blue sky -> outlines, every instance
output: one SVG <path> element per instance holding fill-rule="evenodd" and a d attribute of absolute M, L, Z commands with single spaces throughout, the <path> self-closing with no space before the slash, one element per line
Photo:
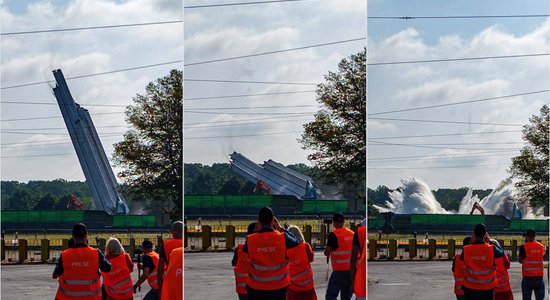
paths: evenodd
<path fill-rule="evenodd" d="M 400 179 L 411 176 L 424 180 L 431 188 L 456 187 L 493 188 L 506 177 L 511 157 L 515 156 L 522 145 L 520 126 L 494 125 L 503 123 L 515 125 L 527 124 L 529 116 L 537 113 L 542 105 L 549 102 L 549 96 L 547 92 L 477 103 L 370 116 L 368 130 L 370 141 L 368 151 L 368 186 L 372 188 L 382 184 L 394 188 L 400 185 Z M 398 65 L 368 66 L 368 114 L 408 108 L 472 100 L 545 90 L 550 88 L 550 56 L 539 57 Z M 368 63 L 525 54 L 550 53 L 550 31 L 548 18 L 533 18 L 435 19 L 393 20 L 368 19 Z M 371 0 L 368 4 L 368 16 L 457 16 L 490 15 L 521 15 L 548 14 L 548 1 L 383 1 Z M 471 124 L 424 123 L 387 120 L 389 118 L 467 122 Z M 453 136 L 425 137 L 409 136 L 457 134 Z M 471 123 L 492 123 L 483 125 Z"/>
<path fill-rule="evenodd" d="M 6 88 L 15 85 L 53 80 L 52 70 L 60 68 L 66 77 L 70 77 L 174 61 L 183 60 L 183 23 L 174 24 L 64 32 L 1 36 L 1 90 L 2 147 L 1 180 L 17 180 L 21 181 L 62 178 L 69 180 L 85 180 L 50 87 L 47 83 L 17 88 Z M 38 30 L 182 20 L 182 2 L 177 0 L 127 0 L 123 1 L 91 0 L 58 1 L 54 0 L 32 1 L 4 1 L 0 9 L 1 29 L 3 33 Z M 75 101 L 89 110 L 108 157 L 112 158 L 113 144 L 122 140 L 122 135 L 127 129 L 124 113 L 125 106 L 131 104 L 133 95 L 143 94 L 147 83 L 167 75 L 171 69 L 183 69 L 181 62 L 167 65 L 72 80 L 67 82 Z M 34 118 L 55 117 L 46 119 L 9 121 L 13 119 Z M 8 102 L 39 102 L 44 104 L 16 104 Z"/>

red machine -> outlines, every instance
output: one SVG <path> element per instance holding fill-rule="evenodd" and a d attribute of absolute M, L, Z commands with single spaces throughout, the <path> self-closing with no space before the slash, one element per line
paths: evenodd
<path fill-rule="evenodd" d="M 258 180 L 257 182 L 254 190 L 253 193 L 258 193 L 258 191 L 262 190 L 265 195 L 271 195 L 271 191 L 269 187 L 266 183 L 261 180 Z"/>
<path fill-rule="evenodd" d="M 70 199 L 67 204 L 67 209 L 74 207 L 79 208 L 77 209 L 82 210 L 83 205 L 82 204 L 75 195 L 71 195 L 70 198 Z"/>
<path fill-rule="evenodd" d="M 472 215 L 476 209 L 482 214 L 480 215 L 485 215 L 484 209 L 480 206 L 478 202 L 475 202 L 470 213 L 470 215 Z"/>

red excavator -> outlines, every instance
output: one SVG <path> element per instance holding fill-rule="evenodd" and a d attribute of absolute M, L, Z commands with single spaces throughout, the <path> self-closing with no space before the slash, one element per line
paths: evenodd
<path fill-rule="evenodd" d="M 482 208 L 478 202 L 475 202 L 470 213 L 470 215 L 472 215 L 476 209 L 482 214 L 480 215 L 485 215 L 484 209 Z"/>
<path fill-rule="evenodd" d="M 258 180 L 256 184 L 255 188 L 253 192 L 254 193 L 256 194 L 258 191 L 262 190 L 265 195 L 271 195 L 271 191 L 269 187 L 266 183 L 261 180 Z"/>
<path fill-rule="evenodd" d="M 75 207 L 80 210 L 82 210 L 83 205 L 82 204 L 79 200 L 75 195 L 71 195 L 70 198 L 70 199 L 67 204 L 67 209 L 69 209 L 73 207 Z"/>

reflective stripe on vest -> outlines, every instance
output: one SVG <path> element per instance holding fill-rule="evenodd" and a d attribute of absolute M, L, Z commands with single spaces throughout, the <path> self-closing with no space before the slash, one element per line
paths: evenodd
<path fill-rule="evenodd" d="M 313 278 L 314 277 L 309 277 L 308 279 L 301 282 L 293 282 L 293 284 L 300 285 L 300 286 L 304 286 L 312 282 Z"/>
<path fill-rule="evenodd" d="M 128 283 L 132 283 L 131 278 L 129 278 L 127 279 L 122 281 L 116 284 L 109 288 L 114 289 L 115 289 L 124 285 Z"/>
<path fill-rule="evenodd" d="M 64 288 L 60 286 L 59 289 L 62 292 L 66 295 L 71 296 L 79 297 L 84 296 L 92 296 L 96 295 L 101 292 L 101 288 L 95 290 L 83 292 L 78 292 L 65 290 Z"/>
<path fill-rule="evenodd" d="M 235 276 L 238 277 L 248 277 L 248 273 L 235 273 Z"/>
<path fill-rule="evenodd" d="M 349 263 L 350 261 L 352 245 L 354 232 L 349 229 L 345 227 L 337 228 L 332 232 L 337 236 L 338 247 L 331 252 L 330 257 L 332 263 L 332 267 L 334 271 L 349 271 L 350 269 Z"/>
<path fill-rule="evenodd" d="M 249 274 L 249 278 L 251 278 L 257 281 L 266 282 L 278 281 L 283 279 L 290 274 L 289 273 L 287 270 L 285 273 L 279 275 L 268 277 L 263 277 L 257 276 L 253 274 Z"/>
<path fill-rule="evenodd" d="M 297 280 L 297 279 L 302 277 L 311 273 L 311 268 L 309 268 L 305 270 L 300 273 L 297 274 L 293 276 L 291 276 L 291 280 Z"/>
<path fill-rule="evenodd" d="M 480 271 L 474 271 L 468 268 L 466 268 L 466 271 L 471 274 L 476 275 L 487 275 L 492 273 L 496 271 L 496 268 L 488 269 L 490 270 Z"/>
<path fill-rule="evenodd" d="M 303 242 L 295 247 L 287 250 L 287 255 L 289 262 L 288 261 L 290 276 L 290 280 L 291 284 L 288 289 L 298 292 L 307 291 L 314 288 L 313 277 L 313 271 L 310 265 L 308 253 L 312 252 L 310 244 Z"/>
<path fill-rule="evenodd" d="M 454 269 L 453 276 L 455 281 L 454 290 L 455 295 L 459 295 L 460 296 L 464 295 L 464 291 L 462 289 L 464 277 L 465 268 L 464 264 L 460 259 L 460 254 L 456 254 L 454 260 Z"/>
<path fill-rule="evenodd" d="M 286 267 L 288 265 L 285 261 L 285 263 L 279 265 L 273 266 L 265 266 L 252 263 L 251 266 L 253 268 L 257 270 L 268 271 L 273 271 L 280 270 Z"/>
<path fill-rule="evenodd" d="M 495 280 L 496 280 L 496 277 L 494 276 L 491 277 L 484 280 L 478 280 L 468 277 L 465 278 L 466 281 L 479 284 L 485 284 L 490 283 Z"/>
<path fill-rule="evenodd" d="M 63 280 L 63 282 L 69 285 L 87 285 L 96 283 L 100 280 L 96 278 L 97 279 L 87 280 Z"/>

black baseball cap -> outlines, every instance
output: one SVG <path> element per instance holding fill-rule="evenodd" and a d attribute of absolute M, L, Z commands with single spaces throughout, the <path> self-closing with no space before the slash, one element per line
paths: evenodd
<path fill-rule="evenodd" d="M 341 213 L 337 213 L 333 215 L 333 221 L 337 222 L 341 222 L 345 219 L 343 214 Z"/>

